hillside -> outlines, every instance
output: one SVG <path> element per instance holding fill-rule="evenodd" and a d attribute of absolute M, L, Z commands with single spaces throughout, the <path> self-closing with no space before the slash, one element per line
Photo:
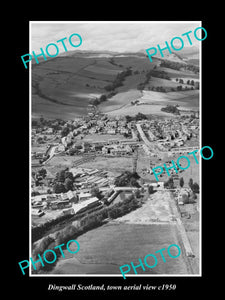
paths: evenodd
<path fill-rule="evenodd" d="M 142 53 L 117 53 L 108 51 L 104 52 L 92 51 L 73 51 L 62 54 L 55 58 L 44 61 L 39 64 L 32 64 L 32 113 L 33 117 L 39 117 L 42 115 L 49 118 L 55 118 L 70 119 L 76 116 L 84 115 L 88 113 L 88 106 L 91 102 L 102 95 L 105 95 L 109 99 L 98 107 L 101 109 L 109 105 L 114 107 L 116 98 L 116 104 L 124 104 L 140 97 L 142 93 L 136 87 L 146 81 L 146 82 L 144 89 L 149 89 L 153 87 L 165 87 L 167 92 L 177 87 L 177 83 L 173 79 L 178 76 L 184 78 L 197 78 L 199 76 L 188 70 L 176 70 L 159 67 L 162 60 L 155 58 L 150 64 L 148 57 Z M 150 80 L 146 80 L 149 71 L 154 72 Z"/>
<path fill-rule="evenodd" d="M 164 57 L 163 58 L 158 50 L 157 52 L 153 57 L 157 58 L 161 60 L 168 60 L 185 64 L 191 64 L 194 59 L 195 61 L 195 63 L 193 64 L 198 65 L 199 63 L 199 48 L 195 46 L 192 46 L 188 47 L 184 47 L 182 50 L 178 51 L 172 51 L 171 55 L 168 51 L 168 50 L 163 51 L 163 53 Z M 146 53 L 145 49 L 144 49 L 140 51 L 143 53 Z"/>

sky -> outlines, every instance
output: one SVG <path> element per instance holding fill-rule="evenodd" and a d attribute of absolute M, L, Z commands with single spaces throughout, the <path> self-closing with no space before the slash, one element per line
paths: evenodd
<path fill-rule="evenodd" d="M 200 21 L 165 22 L 126 22 L 122 21 L 118 22 L 93 22 L 88 21 L 76 22 L 44 22 L 30 21 L 30 54 L 32 50 L 40 54 L 40 48 L 44 48 L 50 43 L 54 43 L 58 45 L 60 54 L 65 51 L 62 44 L 56 41 L 66 37 L 65 43 L 68 51 L 79 49 L 80 50 L 93 50 L 102 51 L 106 50 L 119 52 L 123 52 L 127 51 L 131 52 L 135 52 L 159 45 L 164 49 L 166 40 L 169 43 L 172 38 L 176 36 L 181 37 L 182 34 L 191 30 L 194 31 L 195 28 L 201 26 L 201 22 Z M 82 43 L 80 47 L 76 48 L 70 45 L 68 39 L 73 33 L 78 33 L 82 38 Z M 196 40 L 192 32 L 190 35 L 193 45 L 198 46 L 200 42 Z M 184 45 L 186 47 L 190 46 L 187 37 L 183 37 Z M 75 45 L 76 43 L 76 36 L 72 40 Z M 77 44 L 79 41 L 77 37 Z"/>

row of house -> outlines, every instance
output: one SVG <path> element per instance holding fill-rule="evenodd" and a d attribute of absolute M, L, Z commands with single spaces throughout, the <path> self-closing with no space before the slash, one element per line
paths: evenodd
<path fill-rule="evenodd" d="M 196 132 L 199 128 L 199 119 L 192 119 L 188 118 L 184 119 L 168 119 L 161 121 L 152 120 L 147 122 L 146 120 L 141 122 L 143 130 L 148 133 L 148 139 L 151 141 L 157 141 L 157 146 L 161 151 L 165 151 L 169 150 L 174 147 L 183 146 L 187 140 L 194 136 Z"/>
<path fill-rule="evenodd" d="M 117 145 L 105 145 L 102 149 L 102 154 L 106 154 L 105 155 L 109 154 L 113 156 L 120 156 L 129 155 L 133 153 L 132 147 L 130 145 L 126 145 L 121 144 Z"/>

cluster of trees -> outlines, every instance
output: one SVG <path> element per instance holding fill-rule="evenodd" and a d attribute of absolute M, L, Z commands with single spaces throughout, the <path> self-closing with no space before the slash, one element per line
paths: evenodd
<path fill-rule="evenodd" d="M 81 235 L 81 231 L 79 232 L 75 226 L 71 225 L 70 225 L 57 232 L 55 238 L 54 238 L 49 235 L 45 237 L 39 241 L 34 245 L 34 248 L 32 253 L 32 257 L 34 261 L 38 260 L 38 253 L 42 256 L 44 252 L 48 249 L 53 249 L 56 254 L 56 260 L 51 264 L 45 264 L 44 267 L 40 264 L 36 265 L 37 270 L 32 272 L 34 273 L 38 273 L 41 269 L 42 274 L 44 271 L 44 273 L 50 271 L 55 265 L 57 263 L 58 257 L 61 257 L 61 251 L 59 248 L 55 249 L 53 248 L 61 244 L 65 243 L 65 245 L 61 248 L 66 250 L 66 246 L 65 246 L 69 240 L 73 237 L 75 239 L 80 233 Z M 48 252 L 44 255 L 48 261 L 53 261 L 54 259 L 54 255 L 52 252 Z"/>
<path fill-rule="evenodd" d="M 176 78 L 176 82 L 178 82 L 182 84 L 184 83 L 183 79 L 180 79 Z"/>
<path fill-rule="evenodd" d="M 148 87 L 148 90 L 156 91 L 160 92 L 164 92 L 164 93 L 169 91 L 173 92 L 178 91 L 189 90 L 187 86 L 186 85 L 184 89 L 182 85 L 180 85 L 175 88 L 173 87 L 168 88 L 170 87 L 166 87 L 166 88 L 162 86 L 152 87 Z M 197 89 L 199 89 L 199 85 L 197 82 L 195 85 L 196 90 Z M 192 85 L 190 89 L 193 90 L 194 88 Z"/>
<path fill-rule="evenodd" d="M 194 183 L 192 178 L 191 177 L 188 184 L 191 189 L 194 193 L 199 193 L 199 187 L 198 183 L 194 182 L 196 183 Z"/>
<path fill-rule="evenodd" d="M 199 82 L 195 82 L 194 80 L 187 80 L 186 84 L 191 86 L 191 91 L 192 89 L 193 91 L 194 87 L 196 88 L 194 89 L 199 89 Z M 180 79 L 176 78 L 176 82 L 178 82 L 182 84 L 185 84 L 184 80 L 181 78 Z M 180 86 L 177 86 L 177 91 L 179 91 L 183 90 L 183 88 L 180 84 Z M 185 90 L 188 90 L 188 88 L 189 87 L 185 86 Z"/>
<path fill-rule="evenodd" d="M 109 96 L 104 95 L 106 94 L 102 94 L 99 98 L 92 99 L 88 102 L 91 104 L 96 106 L 105 101 L 109 98 L 116 94 L 116 92 L 113 92 L 107 95 Z"/>
<path fill-rule="evenodd" d="M 139 112 L 139 113 L 134 116 L 132 116 L 126 115 L 125 117 L 127 122 L 135 121 L 146 120 L 149 118 L 145 115 Z"/>
<path fill-rule="evenodd" d="M 122 216 L 139 207 L 140 207 L 140 204 L 136 197 L 133 195 L 129 195 L 124 201 L 120 202 L 117 203 L 112 206 L 114 207 L 110 207 L 109 211 L 108 212 L 108 216 L 113 219 L 115 219 Z"/>
<path fill-rule="evenodd" d="M 36 243 L 33 248 L 33 252 L 32 254 L 36 256 L 36 255 L 41 254 L 42 254 L 53 241 L 54 243 L 54 239 L 51 236 L 47 236 L 45 237 Z"/>
<path fill-rule="evenodd" d="M 175 188 L 173 178 L 171 177 L 170 176 L 168 180 L 164 182 L 164 188 L 173 189 Z"/>
<path fill-rule="evenodd" d="M 179 86 L 177 86 L 176 90 L 179 91 L 185 90 L 189 90 L 187 86 L 186 85 L 184 89 L 181 85 Z M 192 85 L 190 89 L 193 90 L 194 90 L 194 88 Z M 171 90 L 175 91 L 174 87 L 173 89 L 172 87 Z"/>
<path fill-rule="evenodd" d="M 193 180 L 191 177 L 188 184 L 191 189 L 191 192 L 189 194 L 189 200 L 188 198 L 189 203 L 190 203 L 194 202 L 196 198 L 197 198 L 196 193 L 199 193 L 199 186 L 196 182 L 194 183 L 193 184 Z M 183 187 L 184 185 L 184 180 L 182 176 L 180 179 L 180 187 Z"/>
<path fill-rule="evenodd" d="M 69 126 L 64 126 L 61 132 L 61 137 L 67 136 L 69 134 L 70 130 Z"/>
<path fill-rule="evenodd" d="M 43 168 L 39 170 L 35 173 L 36 172 L 32 172 L 32 177 L 33 177 L 35 181 L 35 185 L 38 186 L 39 186 L 41 181 L 46 178 L 47 173 L 46 169 Z"/>
<path fill-rule="evenodd" d="M 194 86 L 195 84 L 194 80 L 187 80 L 186 84 Z M 181 77 L 180 79 L 176 78 L 176 82 L 178 82 L 182 84 L 184 84 L 184 81 Z"/>
<path fill-rule="evenodd" d="M 61 215 L 57 217 L 47 221 L 47 222 L 37 225 L 39 226 L 32 227 L 32 243 L 33 243 L 39 239 L 49 230 L 53 227 L 54 227 L 59 224 L 59 223 L 69 219 L 73 217 L 73 215 L 69 215 L 70 214 L 66 215 Z"/>
<path fill-rule="evenodd" d="M 188 65 L 185 65 L 184 69 L 187 70 L 191 71 L 197 74 L 198 72 L 199 74 L 199 67 L 195 65 L 190 64 L 186 64 Z"/>
<path fill-rule="evenodd" d="M 162 92 L 166 92 L 166 89 L 162 86 L 159 86 L 155 87 L 150 87 L 147 89 L 154 91 Z"/>
<path fill-rule="evenodd" d="M 188 184 L 191 190 L 195 193 L 199 193 L 199 187 L 198 183 L 194 183 L 192 178 L 190 178 Z M 171 177 L 165 182 L 164 183 L 164 187 L 167 188 L 171 189 L 175 188 L 173 178 Z M 183 187 L 184 185 L 184 181 L 183 177 L 181 177 L 179 183 L 180 187 Z"/>
<path fill-rule="evenodd" d="M 148 194 L 150 195 L 156 192 L 156 190 L 154 190 L 153 186 L 149 185 L 148 188 Z"/>
<path fill-rule="evenodd" d="M 117 75 L 115 79 L 112 83 L 112 84 L 107 85 L 103 88 L 108 92 L 110 92 L 114 90 L 118 87 L 123 86 L 123 82 L 127 76 L 128 76 L 132 75 L 132 71 L 131 67 L 128 67 L 126 70 L 119 73 Z"/>
<path fill-rule="evenodd" d="M 170 78 L 168 74 L 164 71 L 156 70 L 151 70 L 150 73 L 151 71 L 151 76 L 164 79 L 170 80 Z"/>
<path fill-rule="evenodd" d="M 177 91 L 182 91 L 183 88 L 181 84 L 180 86 L 177 86 Z"/>
<path fill-rule="evenodd" d="M 54 245 L 54 238 L 50 237 L 51 236 L 47 236 L 45 237 L 36 243 L 33 250 L 32 255 L 33 260 L 36 261 L 38 258 L 39 253 L 42 257 L 42 255 L 45 251 L 46 250 L 52 246 L 50 245 Z M 44 268 L 43 270 L 47 271 L 46 272 L 50 270 L 52 267 L 49 268 L 50 265 L 49 264 L 45 264 L 45 266 L 43 267 L 39 264 L 37 265 L 36 266 L 37 270 Z M 54 258 L 52 253 L 51 252 L 47 252 L 45 256 L 48 261 L 52 261 Z M 35 273 L 37 273 L 37 271 L 32 271 Z M 55 252 L 57 252 L 56 250 Z"/>
<path fill-rule="evenodd" d="M 171 105 L 167 105 L 166 107 L 161 108 L 161 111 L 170 112 L 168 113 L 178 114 L 179 116 L 180 112 L 176 105 L 175 106 Z"/>
<path fill-rule="evenodd" d="M 125 171 L 119 176 L 115 179 L 114 184 L 117 186 L 125 186 L 138 187 L 139 189 L 140 185 L 140 183 L 139 185 L 138 180 L 140 177 L 136 172 L 134 173 L 127 171 Z"/>
<path fill-rule="evenodd" d="M 56 174 L 55 182 L 53 186 L 53 192 L 57 194 L 66 192 L 70 190 L 74 190 L 74 185 L 73 187 L 74 179 L 73 174 L 66 169 L 58 172 Z"/>
<path fill-rule="evenodd" d="M 56 173 L 56 176 L 54 182 L 53 188 L 53 192 L 57 194 L 60 193 L 64 193 L 70 190 L 74 191 L 74 183 L 75 179 L 72 173 L 73 172 L 66 171 L 69 169 L 64 169 L 66 170 L 62 170 Z M 98 187 L 99 186 L 94 185 L 93 186 L 90 191 L 93 197 L 97 197 L 97 198 L 101 199 L 102 197 L 101 193 Z"/>
<path fill-rule="evenodd" d="M 70 132 L 74 130 L 76 128 L 78 128 L 72 124 L 68 124 L 68 122 L 65 127 L 64 125 L 61 131 L 61 137 L 67 136 L 69 133 Z"/>

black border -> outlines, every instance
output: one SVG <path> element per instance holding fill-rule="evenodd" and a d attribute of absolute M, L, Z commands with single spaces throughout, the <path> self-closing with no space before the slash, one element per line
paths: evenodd
<path fill-rule="evenodd" d="M 128 12 L 124 15 L 129 17 L 120 17 L 116 13 L 114 18 L 88 17 L 82 17 L 78 16 L 70 18 L 61 16 L 59 17 L 27 17 L 18 19 L 17 27 L 20 34 L 15 37 L 16 41 L 15 62 L 14 68 L 16 71 L 15 82 L 16 80 L 16 92 L 13 104 L 13 113 L 15 130 L 13 144 L 19 145 L 16 149 L 18 159 L 16 161 L 18 172 L 15 185 L 14 190 L 19 192 L 14 200 L 15 221 L 15 236 L 17 241 L 16 256 L 13 268 L 16 272 L 16 279 L 17 295 L 24 295 L 25 292 L 32 293 L 29 295 L 66 296 L 105 296 L 109 291 L 100 292 L 94 291 L 83 292 L 75 291 L 63 291 L 62 293 L 55 291 L 48 291 L 48 284 L 65 285 L 71 285 L 76 283 L 80 283 L 84 285 L 92 284 L 99 285 L 103 284 L 116 285 L 137 285 L 141 283 L 144 285 L 177 284 L 176 290 L 163 292 L 157 291 L 141 291 L 141 294 L 149 296 L 192 296 L 196 295 L 196 291 L 202 291 L 210 289 L 212 279 L 215 278 L 216 271 L 209 262 L 208 258 L 212 256 L 210 241 L 216 228 L 213 219 L 212 215 L 216 215 L 216 209 L 209 204 L 213 194 L 210 188 L 215 182 L 215 167 L 218 149 L 216 145 L 216 137 L 215 130 L 218 124 L 217 113 L 217 106 L 213 105 L 214 101 L 219 100 L 219 90 L 215 91 L 214 87 L 218 86 L 217 75 L 217 65 L 212 57 L 219 38 L 218 29 L 214 21 L 202 15 L 195 17 L 182 17 L 182 14 L 178 14 L 179 18 L 167 18 L 152 19 L 150 15 L 144 18 L 130 17 Z M 202 161 L 202 206 L 202 277 L 129 277 L 125 280 L 121 277 L 30 277 L 26 275 L 23 276 L 17 262 L 28 259 L 29 255 L 29 144 L 29 71 L 25 69 L 21 61 L 20 56 L 29 52 L 29 20 L 64 21 L 81 20 L 95 21 L 124 20 L 136 21 L 174 21 L 178 20 L 187 21 L 202 21 L 202 26 L 206 29 L 208 34 L 207 39 L 202 42 L 202 145 L 210 145 L 214 151 L 214 158 L 208 161 Z M 122 291 L 111 294 L 123 294 L 127 295 L 128 291 Z M 15 155 L 15 148 L 12 148 L 12 155 Z M 136 290 L 131 293 L 137 295 Z M 216 75 L 211 74 L 212 69 Z M 213 119 L 216 118 L 217 122 Z"/>

